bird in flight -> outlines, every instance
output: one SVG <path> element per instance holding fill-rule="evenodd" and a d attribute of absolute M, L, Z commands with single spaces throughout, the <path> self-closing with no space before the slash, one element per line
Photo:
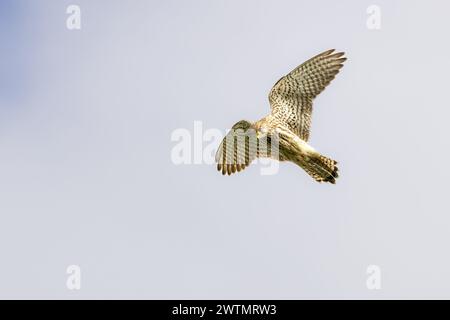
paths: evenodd
<path fill-rule="evenodd" d="M 236 123 L 221 142 L 216 154 L 217 169 L 225 175 L 241 171 L 257 158 L 265 157 L 283 161 L 290 161 L 301 167 L 313 178 L 319 182 L 335 183 L 338 176 L 337 161 L 322 155 L 307 143 L 309 138 L 313 100 L 331 82 L 342 67 L 345 60 L 344 52 L 336 52 L 332 49 L 317 55 L 300 65 L 276 82 L 269 94 L 269 101 L 271 108 L 270 114 L 253 123 L 246 120 L 242 120 Z"/>

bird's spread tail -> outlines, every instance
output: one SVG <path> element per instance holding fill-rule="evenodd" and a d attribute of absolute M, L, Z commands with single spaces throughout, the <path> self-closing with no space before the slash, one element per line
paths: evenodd
<path fill-rule="evenodd" d="M 338 177 L 338 172 L 337 161 L 321 155 L 317 154 L 309 159 L 307 163 L 304 167 L 305 171 L 317 181 L 320 182 L 329 182 L 335 184 Z"/>

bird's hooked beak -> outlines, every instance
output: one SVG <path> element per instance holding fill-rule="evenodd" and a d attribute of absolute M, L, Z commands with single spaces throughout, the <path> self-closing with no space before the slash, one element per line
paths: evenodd
<path fill-rule="evenodd" d="M 266 127 L 261 127 L 260 129 L 256 131 L 257 137 L 259 139 L 267 135 L 268 133 L 268 131 Z"/>

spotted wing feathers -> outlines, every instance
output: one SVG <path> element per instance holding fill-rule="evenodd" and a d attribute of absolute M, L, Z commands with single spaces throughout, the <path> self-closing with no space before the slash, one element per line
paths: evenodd
<path fill-rule="evenodd" d="M 291 130 L 295 132 L 302 140 L 308 141 L 310 129 L 313 99 L 324 90 L 327 85 L 331 82 L 342 67 L 343 63 L 346 59 L 343 52 L 334 53 L 334 49 L 324 52 L 308 60 L 293 70 L 287 75 L 281 78 L 274 86 L 269 94 L 269 100 L 271 107 L 273 116 L 285 122 Z"/>

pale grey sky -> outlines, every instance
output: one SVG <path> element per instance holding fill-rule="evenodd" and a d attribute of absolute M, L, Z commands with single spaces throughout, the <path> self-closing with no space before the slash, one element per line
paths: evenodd
<path fill-rule="evenodd" d="M 263 298 L 267 299 L 334 298 L 450 298 L 450 260 L 448 254 L 450 223 L 448 204 L 449 158 L 448 52 L 449 4 L 443 1 L 206 1 L 75 1 L 1 1 L 0 22 L 2 57 L 0 83 L 0 298 L 165 298 L 180 299 Z M 171 160 L 171 133 L 178 128 L 193 129 L 194 120 L 202 121 L 204 128 L 228 129 L 239 119 L 257 120 L 269 111 L 267 95 L 275 81 L 308 58 L 331 47 L 347 53 L 348 60 L 340 74 L 315 101 L 310 144 L 339 161 L 341 175 L 336 185 L 317 184 L 295 165 L 282 163 L 278 175 L 262 176 L 256 165 L 233 177 L 221 177 L 212 165 L 174 165 Z M 82 30 L 69 31 L 66 27 L 66 6 L 76 3 L 81 7 Z M 66 267 L 73 264 L 81 266 L 81 291 L 71 291 L 66 288 Z M 366 286 L 368 265 L 380 265 L 382 289 L 370 291 Z M 368 30 L 366 8 L 375 3 L 381 8 L 381 30 Z"/>

